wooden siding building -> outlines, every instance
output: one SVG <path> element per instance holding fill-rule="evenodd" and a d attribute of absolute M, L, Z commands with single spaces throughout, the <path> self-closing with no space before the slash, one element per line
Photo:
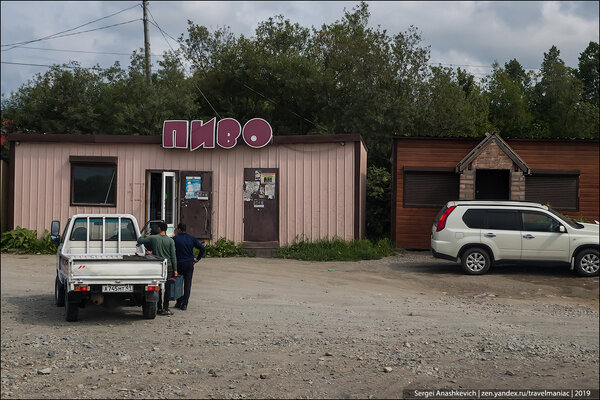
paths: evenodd
<path fill-rule="evenodd" d="M 193 150 L 161 147 L 161 136 L 110 135 L 10 134 L 10 174 L 8 224 L 37 230 L 39 234 L 50 227 L 51 220 L 60 220 L 63 226 L 69 216 L 79 213 L 132 213 L 141 225 L 149 219 L 164 219 L 172 231 L 180 220 L 187 224 L 189 233 L 202 239 L 215 240 L 222 237 L 237 242 L 266 242 L 276 245 L 288 245 L 297 238 L 312 240 L 337 237 L 347 240 L 364 237 L 365 218 L 367 150 L 360 135 L 275 136 L 269 144 L 259 149 L 240 143 L 231 149 L 217 148 Z"/>
<path fill-rule="evenodd" d="M 599 190 L 599 141 L 588 139 L 560 140 L 546 139 L 503 139 L 494 134 L 486 134 L 485 139 L 414 137 L 395 137 L 392 157 L 393 167 L 392 222 L 391 233 L 393 241 L 398 248 L 429 249 L 433 222 L 438 212 L 447 201 L 476 199 L 483 200 L 523 200 L 548 204 L 558 211 L 570 216 L 590 220 L 598 220 L 600 203 Z"/>

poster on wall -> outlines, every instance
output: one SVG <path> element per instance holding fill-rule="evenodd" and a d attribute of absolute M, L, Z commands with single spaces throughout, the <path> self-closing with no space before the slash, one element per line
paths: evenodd
<path fill-rule="evenodd" d="M 244 192 L 244 201 L 251 201 L 251 197 L 253 193 L 258 193 L 260 189 L 260 182 L 256 181 L 245 181 Z"/>
<path fill-rule="evenodd" d="M 274 199 L 275 195 L 275 185 L 274 185 L 269 184 L 264 186 L 265 188 L 265 195 L 266 195 L 268 199 Z"/>
<path fill-rule="evenodd" d="M 266 172 L 261 174 L 261 178 L 260 180 L 261 184 L 270 185 L 274 185 L 275 183 L 275 173 L 266 173 Z"/>
<path fill-rule="evenodd" d="M 186 186 L 185 199 L 197 199 L 201 197 L 201 177 L 197 176 L 186 176 Z"/>

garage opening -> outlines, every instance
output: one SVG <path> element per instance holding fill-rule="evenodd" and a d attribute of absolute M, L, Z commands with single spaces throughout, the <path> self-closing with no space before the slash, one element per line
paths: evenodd
<path fill-rule="evenodd" d="M 475 186 L 475 200 L 510 200 L 510 170 L 480 169 L 476 169 Z"/>

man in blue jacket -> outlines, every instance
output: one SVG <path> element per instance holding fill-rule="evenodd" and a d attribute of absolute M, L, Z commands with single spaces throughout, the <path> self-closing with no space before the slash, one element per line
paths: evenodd
<path fill-rule="evenodd" d="M 190 294 L 194 269 L 194 264 L 200 260 L 205 253 L 205 247 L 194 237 L 186 233 L 186 225 L 180 222 L 177 227 L 177 233 L 173 238 L 175 244 L 177 263 L 177 270 L 179 274 L 183 276 L 184 282 L 184 294 L 176 302 L 175 307 L 186 311 Z M 194 247 L 200 250 L 197 258 L 194 258 L 193 251 Z"/>

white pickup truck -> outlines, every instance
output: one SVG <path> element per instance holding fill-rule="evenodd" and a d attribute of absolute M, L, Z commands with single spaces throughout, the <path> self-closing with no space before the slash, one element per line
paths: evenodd
<path fill-rule="evenodd" d="M 58 245 L 55 288 L 55 302 L 58 307 L 65 307 L 66 321 L 77 321 L 79 313 L 79 309 L 90 303 L 109 307 L 119 305 L 142 306 L 143 318 L 152 319 L 156 316 L 159 291 L 163 289 L 167 275 L 167 261 L 153 255 L 145 255 L 145 247 L 136 243 L 140 233 L 136 218 L 128 214 L 77 214 L 68 219 L 62 235 L 60 235 L 60 221 L 52 221 L 51 232 L 51 240 Z"/>

